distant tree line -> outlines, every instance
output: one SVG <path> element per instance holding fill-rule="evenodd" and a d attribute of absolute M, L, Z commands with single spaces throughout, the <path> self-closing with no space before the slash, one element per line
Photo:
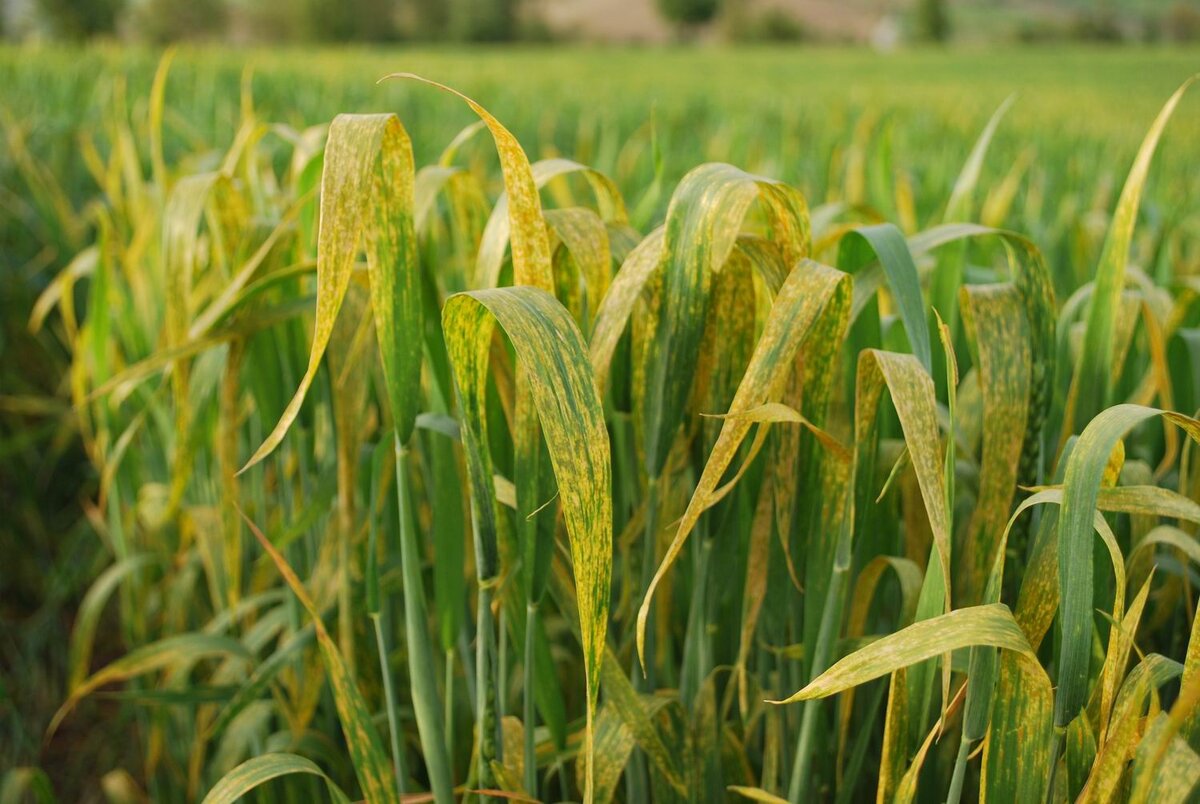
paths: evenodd
<path fill-rule="evenodd" d="M 523 27 L 519 0 L 33 0 L 36 25 L 43 33 L 57 38 L 73 40 L 118 36 L 159 42 L 220 37 L 264 42 L 384 42 L 405 40 L 456 41 L 505 41 L 526 37 L 530 32 Z"/>

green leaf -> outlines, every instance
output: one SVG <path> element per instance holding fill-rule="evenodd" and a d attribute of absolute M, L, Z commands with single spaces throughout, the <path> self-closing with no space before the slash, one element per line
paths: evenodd
<path fill-rule="evenodd" d="M 1069 411 L 1065 429 L 1074 431 L 1076 423 L 1088 422 L 1110 403 L 1112 395 L 1115 340 L 1121 298 L 1125 285 L 1126 266 L 1142 194 L 1153 156 L 1166 125 L 1183 95 L 1197 78 L 1193 77 L 1184 82 L 1167 101 L 1149 129 L 1139 149 L 1116 206 L 1096 271 L 1080 358 L 1076 366 L 1072 395 L 1075 401 L 1075 411 Z"/>
<path fill-rule="evenodd" d="M 330 795 L 335 802 L 349 802 L 348 798 L 336 784 L 312 761 L 298 755 L 286 753 L 268 753 L 251 759 L 239 765 L 220 779 L 204 798 L 202 804 L 234 804 L 252 790 L 273 779 L 292 774 L 310 774 L 320 777 L 325 783 Z M 372 798 L 368 795 L 367 800 L 371 802 Z"/>
<path fill-rule="evenodd" d="M 913 353 L 927 370 L 932 372 L 932 353 L 920 281 L 913 258 L 903 234 L 894 224 L 885 223 L 853 229 L 843 237 L 839 248 L 838 267 L 852 273 L 869 262 L 872 253 L 882 267 L 888 282 L 889 289 L 899 309 L 900 318 Z"/>
<path fill-rule="evenodd" d="M 1080 436 L 1067 464 L 1063 485 L 1063 496 L 1059 517 L 1057 550 L 1062 641 L 1055 712 L 1055 726 L 1065 727 L 1085 705 L 1089 681 L 1088 668 L 1093 635 L 1093 595 L 1092 524 L 1102 478 L 1114 448 L 1125 433 L 1141 422 L 1160 415 L 1181 427 L 1194 439 L 1200 440 L 1200 422 L 1179 414 L 1136 405 L 1120 405 L 1105 410 L 1092 420 Z"/>

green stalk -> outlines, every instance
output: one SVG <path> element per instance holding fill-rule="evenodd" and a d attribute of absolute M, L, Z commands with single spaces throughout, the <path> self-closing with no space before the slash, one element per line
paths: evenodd
<path fill-rule="evenodd" d="M 853 800 L 857 781 L 859 777 L 870 741 L 873 734 L 870 728 L 861 728 L 857 736 L 842 778 L 842 784 L 834 804 L 848 804 Z M 888 683 L 886 679 L 877 682 L 868 703 L 863 723 L 874 723 L 887 691 Z"/>
<path fill-rule="evenodd" d="M 444 716 L 446 753 L 449 758 L 454 756 L 454 655 L 453 651 L 447 651 L 445 655 L 444 688 Z"/>
<path fill-rule="evenodd" d="M 840 621 L 841 592 L 848 569 L 840 560 L 835 562 L 827 593 L 816 644 L 813 652 L 810 679 L 816 679 L 829 665 Z M 815 730 L 822 699 L 813 699 L 805 702 L 797 748 L 792 770 L 788 798 L 790 804 L 801 804 L 810 785 L 809 775 L 816 736 Z"/>
<path fill-rule="evenodd" d="M 496 715 L 496 698 L 497 692 L 492 668 L 495 651 L 495 631 L 491 609 L 493 586 L 481 585 L 478 596 L 476 647 L 476 680 L 477 690 L 476 713 L 477 757 L 476 784 L 483 788 L 494 787 L 490 764 L 492 760 L 501 761 L 499 752 L 500 742 L 497 738 L 498 722 Z"/>
<path fill-rule="evenodd" d="M 468 632 L 466 622 L 463 622 L 457 642 L 457 648 L 460 661 L 464 669 L 464 683 L 467 694 L 469 708 L 474 710 L 477 705 L 475 670 L 470 647 L 470 636 Z M 467 605 L 466 600 L 463 605 Z"/>
<path fill-rule="evenodd" d="M 391 654 L 378 610 L 368 614 L 373 623 L 381 667 L 389 729 L 390 745 L 392 753 L 397 792 L 402 799 L 406 793 L 405 786 L 407 770 L 400 739 L 400 730 L 398 722 L 394 685 L 387 657 Z"/>
<path fill-rule="evenodd" d="M 684 643 L 683 666 L 679 687 L 681 700 L 686 710 L 691 712 L 697 695 L 707 671 L 707 592 L 709 567 L 712 550 L 711 538 L 705 533 L 701 533 L 695 544 L 695 572 Z"/>
<path fill-rule="evenodd" d="M 1065 750 L 1065 744 L 1066 728 L 1055 727 L 1055 740 L 1050 769 L 1050 777 L 1046 792 L 1046 802 L 1049 803 L 1055 800 L 1054 796 L 1055 786 L 1058 781 L 1058 767 Z"/>
<path fill-rule="evenodd" d="M 534 636 L 538 623 L 539 606 L 535 603 L 528 603 L 526 611 L 524 658 L 523 714 L 524 732 L 524 782 L 526 793 L 536 798 L 537 794 L 536 742 L 535 738 L 536 716 L 535 697 L 533 692 L 535 655 L 534 650 L 535 643 Z"/>
<path fill-rule="evenodd" d="M 655 568 L 659 508 L 658 477 L 649 477 L 645 501 L 645 526 L 643 534 L 641 569 L 641 594 L 644 599 L 653 578 Z M 645 633 L 645 670 L 643 675 L 636 654 L 631 661 L 631 683 L 637 692 L 652 691 L 655 687 L 655 624 L 652 614 L 647 619 Z M 635 747 L 630 759 L 626 780 L 627 800 L 634 802 L 648 801 L 649 791 L 648 769 L 644 753 Z"/>
<path fill-rule="evenodd" d="M 960 800 L 967 762 L 970 751 L 970 741 L 964 734 L 961 738 L 947 799 L 945 804 L 957 804 Z"/>
<path fill-rule="evenodd" d="M 385 443 L 373 453 L 368 511 L 369 533 L 366 567 L 366 604 L 368 616 L 372 621 L 380 664 L 388 722 L 390 743 L 397 793 L 402 799 L 405 794 L 405 783 L 407 772 L 398 720 L 394 683 L 389 662 L 391 651 L 381 620 L 381 599 L 378 568 L 378 493 L 382 462 L 386 458 Z"/>
<path fill-rule="evenodd" d="M 650 477 L 647 484 L 645 523 L 643 542 L 641 574 L 641 593 L 644 597 L 652 581 L 656 567 L 656 551 L 659 511 L 658 477 Z M 655 622 L 652 615 L 647 618 L 645 633 L 645 671 L 644 676 L 638 666 L 637 657 L 633 658 L 631 676 L 634 687 L 640 691 L 653 690 L 655 683 Z"/>
<path fill-rule="evenodd" d="M 501 606 L 495 628 L 495 650 L 494 654 L 496 666 L 495 675 L 497 679 L 496 687 L 497 693 L 495 699 L 495 718 L 498 723 L 502 723 L 503 719 L 507 713 L 506 708 L 506 692 L 509 688 L 507 674 L 508 668 L 507 649 L 509 640 L 505 638 L 507 633 L 506 622 L 506 610 Z"/>
<path fill-rule="evenodd" d="M 412 522 L 412 502 L 408 476 L 409 450 L 396 440 L 396 471 L 398 492 L 402 574 L 404 583 L 406 633 L 413 702 L 419 736 L 435 801 L 439 804 L 453 804 L 453 789 L 440 716 L 436 683 L 434 678 L 432 650 L 427 629 L 426 605 L 420 568 L 420 552 Z"/>

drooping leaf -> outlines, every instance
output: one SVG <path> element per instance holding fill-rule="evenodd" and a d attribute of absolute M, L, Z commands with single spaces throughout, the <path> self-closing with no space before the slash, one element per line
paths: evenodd
<path fill-rule="evenodd" d="M 883 637 L 839 661 L 802 689 L 783 700 L 773 702 L 783 704 L 827 696 L 937 656 L 975 645 L 988 645 L 1015 652 L 1036 662 L 1028 643 L 1006 606 L 998 603 L 955 610 L 940 616 L 917 622 L 893 634 Z"/>
<path fill-rule="evenodd" d="M 459 294 L 447 301 L 443 311 L 443 324 L 458 391 L 478 542 L 477 563 L 493 572 L 480 577 L 493 578 L 496 570 L 495 499 L 485 410 L 489 349 L 495 324 L 499 323 L 513 345 L 526 377 L 560 491 L 562 510 L 570 540 L 578 600 L 588 698 L 586 752 L 591 757 L 591 731 L 600 679 L 599 675 L 608 617 L 612 555 L 612 496 L 609 446 L 600 402 L 579 331 L 564 308 L 548 294 L 536 288 L 516 287 Z"/>
<path fill-rule="evenodd" d="M 698 359 L 705 323 L 713 272 L 726 262 L 752 202 L 761 196 L 774 236 L 784 249 L 785 263 L 792 264 L 807 255 L 809 244 L 807 208 L 800 194 L 786 184 L 751 175 L 732 166 L 717 163 L 699 166 L 684 177 L 675 191 L 667 213 L 662 260 L 663 277 L 662 300 L 654 305 L 654 334 L 646 355 L 643 408 L 646 467 L 649 477 L 659 478 L 681 420 Z"/>
<path fill-rule="evenodd" d="M 63 720 L 83 698 L 107 684 L 126 680 L 175 666 L 191 664 L 202 658 L 221 656 L 231 656 L 246 660 L 250 660 L 250 653 L 241 642 L 224 635 L 197 633 L 189 633 L 165 638 L 132 651 L 89 676 L 76 686 L 50 722 L 46 732 L 47 742 L 54 734 Z"/>
<path fill-rule="evenodd" d="M 335 802 L 349 802 L 347 796 L 314 762 L 301 756 L 287 753 L 268 753 L 250 759 L 235 768 L 220 779 L 204 798 L 202 804 L 234 804 L 252 790 L 273 779 L 292 774 L 308 774 L 316 776 L 323 780 L 330 795 Z"/>
<path fill-rule="evenodd" d="M 413 220 L 413 170 L 411 142 L 395 115 L 341 115 L 331 123 L 322 176 L 320 230 L 318 235 L 317 306 L 314 334 L 307 367 L 296 392 L 275 427 L 242 469 L 242 473 L 277 448 L 298 414 L 321 363 L 349 285 L 355 258 L 361 245 L 366 252 L 370 277 L 372 308 L 389 399 L 398 434 L 404 444 L 413 430 L 419 397 L 421 342 L 411 331 L 419 330 L 422 312 Z"/>
<path fill-rule="evenodd" d="M 824 315 L 843 319 L 849 302 L 850 286 L 845 274 L 811 261 L 802 261 L 794 268 L 776 297 L 771 314 L 733 401 L 719 436 L 711 451 L 700 479 L 669 547 L 647 590 L 639 609 L 637 639 L 639 655 L 644 665 L 645 627 L 655 589 L 679 553 L 701 514 L 710 506 L 717 486 L 753 423 L 739 415 L 766 403 L 779 393 L 793 366 L 794 358 L 815 322 Z"/>

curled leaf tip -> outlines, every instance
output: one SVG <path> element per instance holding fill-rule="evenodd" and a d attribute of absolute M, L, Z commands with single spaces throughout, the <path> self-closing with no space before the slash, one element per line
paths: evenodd
<path fill-rule="evenodd" d="M 646 623 L 648 611 L 648 607 L 644 604 L 639 610 L 637 619 L 636 642 L 637 652 L 640 666 L 644 679 L 646 676 L 645 641 Z"/>

